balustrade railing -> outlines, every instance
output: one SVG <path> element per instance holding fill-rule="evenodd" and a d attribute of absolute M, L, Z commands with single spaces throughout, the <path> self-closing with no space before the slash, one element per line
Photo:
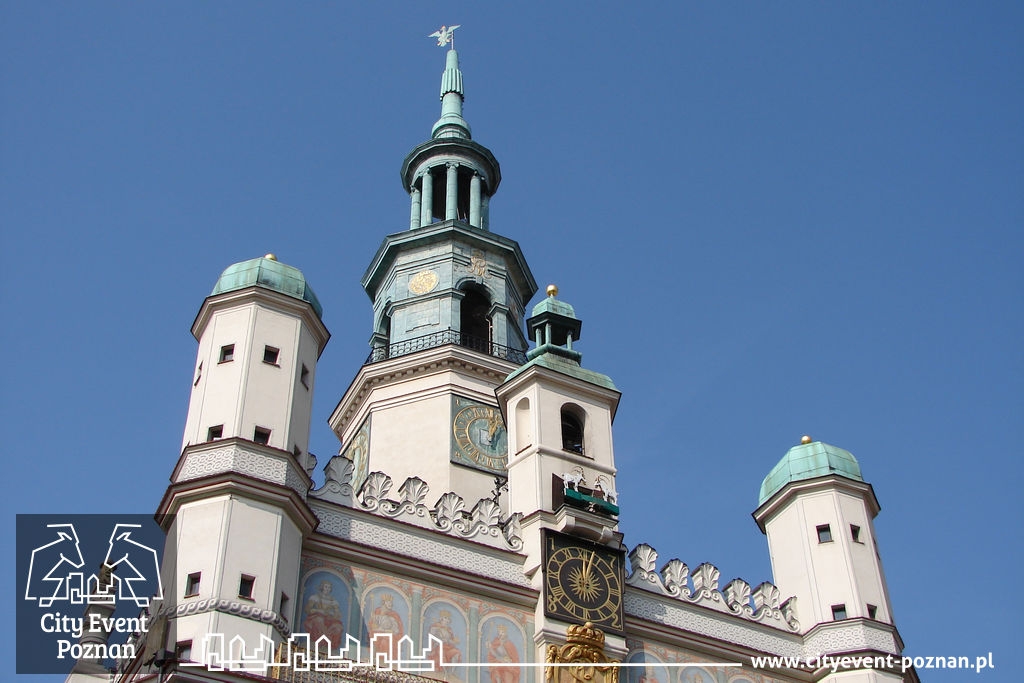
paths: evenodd
<path fill-rule="evenodd" d="M 405 340 L 388 345 L 383 345 L 373 348 L 364 364 L 370 364 L 420 351 L 447 345 L 457 345 L 520 365 L 525 363 L 527 359 L 524 351 L 492 342 L 489 340 L 471 336 L 451 329 L 441 331 Z"/>

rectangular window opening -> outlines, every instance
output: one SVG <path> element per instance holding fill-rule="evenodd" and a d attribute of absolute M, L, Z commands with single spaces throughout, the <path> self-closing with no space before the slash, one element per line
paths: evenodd
<path fill-rule="evenodd" d="M 199 592 L 201 576 L 201 572 L 196 572 L 187 575 L 184 597 L 190 597 L 197 596 Z"/>
<path fill-rule="evenodd" d="M 263 362 L 269 364 L 277 366 L 279 358 L 280 350 L 277 348 L 269 346 L 265 346 L 263 360 Z"/>
<path fill-rule="evenodd" d="M 240 578 L 238 596 L 245 599 L 253 599 L 253 592 L 255 580 L 253 576 L 243 574 Z"/>
<path fill-rule="evenodd" d="M 194 386 L 197 386 L 200 381 L 202 377 L 203 363 L 201 360 L 197 368 L 196 372 L 196 376 L 194 382 Z"/>
<path fill-rule="evenodd" d="M 263 427 L 256 427 L 254 430 L 253 442 L 266 445 L 269 444 L 271 430 Z"/>
<path fill-rule="evenodd" d="M 300 381 L 304 387 L 308 390 L 310 388 L 309 379 L 310 371 L 304 364 L 301 366 Z"/>
<path fill-rule="evenodd" d="M 831 532 L 830 525 L 826 524 L 824 525 L 820 525 L 816 527 L 817 534 L 819 543 L 825 543 L 832 542 L 833 538 Z"/>
<path fill-rule="evenodd" d="M 850 526 L 851 536 L 852 540 L 857 543 L 863 543 L 861 536 L 861 526 L 851 524 Z"/>
<path fill-rule="evenodd" d="M 223 438 L 223 425 L 217 425 L 211 426 L 208 430 L 207 441 L 211 441 Z"/>
<path fill-rule="evenodd" d="M 220 350 L 219 361 L 220 363 L 224 363 L 233 361 L 234 357 L 234 344 L 231 344 L 222 346 Z"/>
<path fill-rule="evenodd" d="M 867 604 L 867 609 L 868 617 L 873 620 L 877 618 L 877 611 L 878 609 L 876 605 Z"/>
<path fill-rule="evenodd" d="M 192 661 L 192 640 L 187 640 L 176 643 L 174 652 L 176 661 L 181 662 L 187 662 Z"/>
<path fill-rule="evenodd" d="M 832 611 L 833 620 L 842 620 L 847 619 L 847 613 L 846 609 L 845 604 L 841 604 L 837 605 L 832 605 L 831 609 Z"/>

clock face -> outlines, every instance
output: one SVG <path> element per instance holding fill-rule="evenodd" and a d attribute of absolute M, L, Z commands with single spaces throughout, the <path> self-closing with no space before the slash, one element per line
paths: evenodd
<path fill-rule="evenodd" d="M 623 554 L 602 546 L 594 545 L 572 537 L 548 531 L 544 539 L 544 562 L 545 614 L 565 621 L 580 623 L 590 622 L 609 631 L 623 634 Z"/>
<path fill-rule="evenodd" d="M 495 407 L 475 402 L 456 396 L 453 400 L 453 441 L 452 461 L 468 465 L 501 475 L 505 474 L 507 461 L 507 433 L 500 411 Z"/>

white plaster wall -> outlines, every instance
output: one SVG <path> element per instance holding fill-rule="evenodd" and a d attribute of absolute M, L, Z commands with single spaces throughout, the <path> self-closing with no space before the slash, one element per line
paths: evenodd
<path fill-rule="evenodd" d="M 864 501 L 856 495 L 831 489 L 801 493 L 777 511 L 765 525 L 775 582 L 783 594 L 797 596 L 798 614 L 802 627 L 806 630 L 818 623 L 832 621 L 832 605 L 845 604 L 847 617 L 867 617 L 867 603 L 878 606 L 877 620 L 890 622 L 887 593 L 881 568 L 873 546 L 874 533 Z M 824 543 L 818 542 L 817 527 L 825 524 L 830 526 L 833 541 Z M 853 543 L 850 524 L 860 525 L 863 543 Z"/>
<path fill-rule="evenodd" d="M 238 436 L 252 441 L 257 425 L 271 430 L 269 445 L 291 452 L 296 446 L 303 453 L 307 451 L 318 343 L 313 335 L 294 314 L 283 312 L 261 303 L 250 302 L 214 312 L 200 336 L 197 364 L 202 361 L 203 368 L 199 381 L 193 387 L 182 445 L 206 442 L 209 427 L 223 425 L 223 438 Z M 266 345 L 279 349 L 277 366 L 262 362 Z M 234 344 L 234 361 L 219 363 L 221 347 Z M 299 382 L 303 364 L 310 370 L 309 390 Z"/>

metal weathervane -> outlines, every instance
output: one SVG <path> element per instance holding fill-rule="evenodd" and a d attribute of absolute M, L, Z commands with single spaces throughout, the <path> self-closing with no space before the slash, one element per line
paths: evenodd
<path fill-rule="evenodd" d="M 460 27 L 460 25 L 446 26 L 443 24 L 439 30 L 429 35 L 428 37 L 437 38 L 437 42 L 438 46 L 444 46 L 451 42 L 452 48 L 450 49 L 454 49 L 454 31 Z"/>

